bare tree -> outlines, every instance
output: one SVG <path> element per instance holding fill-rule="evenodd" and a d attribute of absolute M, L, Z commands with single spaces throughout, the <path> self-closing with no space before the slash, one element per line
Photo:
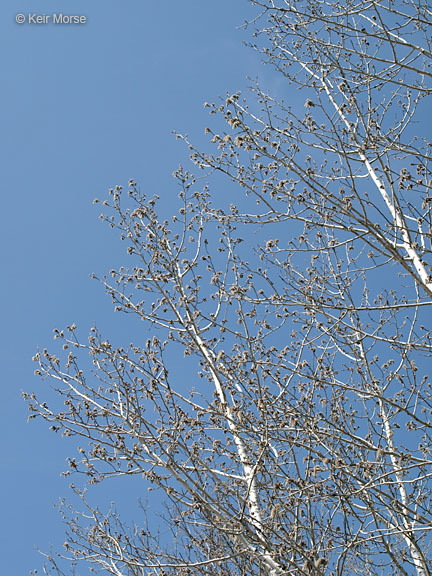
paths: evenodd
<path fill-rule="evenodd" d="M 131 264 L 101 279 L 117 310 L 137 316 L 152 332 L 144 346 L 114 347 L 94 329 L 87 343 L 79 341 L 75 325 L 56 333 L 65 350 L 58 357 L 45 350 L 37 354 L 38 373 L 49 378 L 65 406 L 60 410 L 28 394 L 31 416 L 42 415 L 56 432 L 83 437 L 79 458 L 70 458 L 70 472 L 83 472 L 91 485 L 113 476 L 143 475 L 143 483 L 160 487 L 166 495 L 170 539 L 157 537 L 151 523 L 127 527 L 115 511 L 102 512 L 88 501 L 85 491 L 74 489 L 83 501 L 80 513 L 64 511 L 68 529 L 65 552 L 48 555 L 51 573 L 63 574 L 63 560 L 87 563 L 97 572 L 116 575 L 185 574 L 346 575 L 431 575 L 432 399 L 428 372 L 432 347 L 430 321 L 432 299 L 430 142 L 422 132 L 423 99 L 431 93 L 430 7 L 424 1 L 366 2 L 254 1 L 260 12 L 249 27 L 255 29 L 256 48 L 280 71 L 288 98 L 296 84 L 304 95 L 302 111 L 255 86 L 251 104 L 235 93 L 209 110 L 226 118 L 226 131 L 220 134 L 208 128 L 217 153 L 204 154 L 190 145 L 193 160 L 206 177 L 214 171 L 225 174 L 244 191 L 230 207 L 212 203 L 209 190 L 181 168 L 175 175 L 180 185 L 180 207 L 170 223 L 159 210 L 157 197 L 148 198 L 132 180 L 127 194 L 119 186 L 110 191 L 107 220 L 127 242 Z M 186 357 L 181 369 L 173 356 L 180 347 Z"/>

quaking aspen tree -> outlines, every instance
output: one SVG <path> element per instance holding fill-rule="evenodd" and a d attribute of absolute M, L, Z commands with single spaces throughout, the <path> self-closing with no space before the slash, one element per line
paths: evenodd
<path fill-rule="evenodd" d="M 26 395 L 32 416 L 40 415 L 65 436 L 80 436 L 80 455 L 70 459 L 70 473 L 83 473 L 94 486 L 112 476 L 140 476 L 144 488 L 155 485 L 165 494 L 170 538 L 160 539 L 152 527 L 151 496 L 147 524 L 127 526 L 115 511 L 103 512 L 91 504 L 84 490 L 74 489 L 83 503 L 78 511 L 63 509 L 68 532 L 64 550 L 47 555 L 46 573 L 67 574 L 68 564 L 91 567 L 96 573 L 123 576 L 182 574 L 238 575 L 431 576 L 432 403 L 430 375 L 432 343 L 431 160 L 425 103 L 431 92 L 431 8 L 424 0 L 373 1 L 254 0 L 258 17 L 248 25 L 253 47 L 279 72 L 286 102 L 255 84 L 250 95 L 231 94 L 219 104 L 206 104 L 216 128 L 206 129 L 213 145 L 206 154 L 187 141 L 198 176 L 179 169 L 175 175 L 180 187 L 178 212 L 168 221 L 156 197 L 148 197 L 134 181 L 110 191 L 105 219 L 129 245 L 125 266 L 101 280 L 116 309 L 142 321 L 145 342 L 116 348 L 95 329 L 84 342 L 73 325 L 54 334 L 64 347 L 56 356 L 47 350 L 36 353 L 37 373 L 47 378 L 55 391 Z M 224 174 L 235 192 L 228 207 L 200 181 L 203 173 L 210 181 L 213 173 Z M 184 350 L 184 364 L 173 360 L 172 350 Z M 301 106 L 294 105 L 293 91 L 305 96 Z"/>

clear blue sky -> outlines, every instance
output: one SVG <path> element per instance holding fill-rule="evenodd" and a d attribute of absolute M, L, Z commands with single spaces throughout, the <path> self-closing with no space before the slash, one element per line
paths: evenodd
<path fill-rule="evenodd" d="M 1 89 L 1 299 L 2 305 L 1 340 L 2 369 L 1 436 L 1 524 L 2 574 L 23 575 L 42 564 L 34 546 L 47 550 L 50 541 L 55 545 L 63 542 L 61 521 L 52 506 L 60 496 L 68 494 L 68 481 L 59 478 L 72 447 L 50 432 L 43 422 L 26 424 L 27 409 L 20 395 L 21 391 L 41 390 L 44 383 L 34 376 L 31 358 L 37 347 L 52 347 L 52 329 L 76 322 L 84 336 L 95 322 L 108 335 L 124 336 L 127 343 L 137 336 L 115 316 L 101 286 L 88 278 L 91 271 L 101 275 L 121 261 L 123 248 L 114 233 L 98 220 L 99 208 L 91 204 L 94 197 L 103 197 L 108 188 L 134 179 L 146 190 L 172 196 L 176 189 L 171 175 L 180 162 L 186 163 L 187 151 L 171 134 L 172 129 L 189 134 L 197 144 L 204 142 L 203 131 L 209 120 L 202 102 L 213 101 L 228 91 L 245 90 L 248 76 L 265 75 L 255 54 L 241 45 L 246 34 L 236 29 L 251 12 L 247 0 L 166 0 L 162 2 L 141 0 L 43 1 L 3 0 L 0 10 Z M 55 13 L 85 15 L 88 21 L 85 25 L 16 24 L 17 13 L 48 15 Z"/>

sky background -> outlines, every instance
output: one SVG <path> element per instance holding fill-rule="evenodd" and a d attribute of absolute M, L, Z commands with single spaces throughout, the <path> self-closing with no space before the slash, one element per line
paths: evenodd
<path fill-rule="evenodd" d="M 0 330 L 1 377 L 0 430 L 0 526 L 1 574 L 25 576 L 37 568 L 40 575 L 43 560 L 35 547 L 48 552 L 50 543 L 60 550 L 65 539 L 62 521 L 53 506 L 63 496 L 70 497 L 69 480 L 59 476 L 67 467 L 66 458 L 76 456 L 76 443 L 51 433 L 47 424 L 38 420 L 27 424 L 28 411 L 20 392 L 37 392 L 42 398 L 48 384 L 33 375 L 35 367 L 31 360 L 38 346 L 56 351 L 52 330 L 76 323 L 83 341 L 94 324 L 114 345 L 144 342 L 148 336 L 141 325 L 115 313 L 101 285 L 89 277 L 92 272 L 99 277 L 125 263 L 125 248 L 117 234 L 99 220 L 100 205 L 93 205 L 93 198 L 104 199 L 109 188 L 127 184 L 132 177 L 148 195 L 159 194 L 167 210 L 179 191 L 172 174 L 181 162 L 188 169 L 188 150 L 171 132 L 187 133 L 196 146 L 213 151 L 203 130 L 217 121 L 202 105 L 239 90 L 247 94 L 247 86 L 256 78 L 277 97 L 300 98 L 295 88 L 288 88 L 269 67 L 262 67 L 259 56 L 241 43 L 251 37 L 238 27 L 255 14 L 247 0 L 2 0 L 0 7 L 0 55 L 2 87 L 0 95 L 1 217 L 0 236 L 2 280 L 0 284 L 2 311 Z M 148 494 L 138 484 L 128 493 L 122 478 L 96 486 L 94 492 L 102 506 L 111 500 L 125 500 L 131 517 L 136 510 L 136 498 Z M 16 24 L 16 14 L 52 15 L 59 12 L 87 17 L 85 25 Z M 211 191 L 218 199 L 231 193 L 230 184 L 216 179 Z"/>
<path fill-rule="evenodd" d="M 180 163 L 187 163 L 187 149 L 172 134 L 172 130 L 186 132 L 198 146 L 209 139 L 203 135 L 209 116 L 202 103 L 248 87 L 247 76 L 271 81 L 270 72 L 260 66 L 258 55 L 241 44 L 247 34 L 238 28 L 251 13 L 247 0 L 166 0 L 157 3 L 144 0 L 41 1 L 3 0 L 0 8 L 1 90 L 1 261 L 2 271 L 1 294 L 2 310 L 1 333 L 2 378 L 0 474 L 2 574 L 23 575 L 43 564 L 35 546 L 47 551 L 50 543 L 57 547 L 64 541 L 63 526 L 53 506 L 61 496 L 67 496 L 70 479 L 59 478 L 68 455 L 75 456 L 73 445 L 53 434 L 42 421 L 26 423 L 28 412 L 20 391 L 39 392 L 48 384 L 33 376 L 34 366 L 31 360 L 38 346 L 54 348 L 52 330 L 75 322 L 83 338 L 95 323 L 104 334 L 139 344 L 140 326 L 134 328 L 115 315 L 102 287 L 88 276 L 93 272 L 101 276 L 124 260 L 124 248 L 115 233 L 97 219 L 101 208 L 92 204 L 94 197 L 104 198 L 108 189 L 134 178 L 142 189 L 168 199 L 178 192 L 171 175 Z M 16 24 L 16 13 L 52 14 L 57 12 L 87 16 L 85 25 Z M 105 497 L 116 499 L 116 483 L 100 490 Z"/>

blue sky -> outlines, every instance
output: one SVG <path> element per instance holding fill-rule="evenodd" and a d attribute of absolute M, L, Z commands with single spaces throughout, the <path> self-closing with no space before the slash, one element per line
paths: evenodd
<path fill-rule="evenodd" d="M 56 349 L 52 340 L 53 329 L 76 323 L 83 340 L 95 322 L 103 334 L 118 344 L 147 338 L 142 327 L 114 314 L 102 287 L 88 276 L 93 272 L 100 276 L 125 262 L 124 246 L 115 233 L 97 219 L 101 208 L 92 204 L 94 197 L 103 198 L 107 190 L 132 178 L 150 195 L 159 193 L 168 209 L 178 189 L 171 175 L 180 163 L 187 165 L 188 151 L 171 131 L 187 132 L 195 144 L 208 148 L 204 128 L 212 122 L 202 104 L 238 90 L 247 91 L 248 77 L 261 79 L 264 87 L 293 100 L 298 91 L 286 88 L 269 67 L 262 67 L 258 55 L 241 44 L 248 34 L 238 28 L 252 13 L 248 0 L 116 0 L 3 0 L 0 7 L 1 91 L 1 217 L 0 236 L 2 276 L 0 287 L 3 312 L 0 333 L 2 368 L 0 416 L 2 458 L 0 462 L 2 573 L 16 575 L 41 567 L 42 561 L 34 546 L 48 551 L 50 541 L 59 548 L 64 541 L 63 526 L 53 506 L 61 496 L 69 496 L 69 479 L 59 478 L 66 466 L 66 457 L 75 455 L 74 443 L 52 434 L 44 422 L 26 423 L 28 412 L 20 392 L 42 391 L 47 384 L 32 375 L 35 367 L 31 360 L 38 346 Z M 61 12 L 87 17 L 85 25 L 16 24 L 16 14 L 50 15 Z M 123 488 L 115 481 L 96 487 L 102 502 L 118 499 Z M 223 188 L 211 187 L 216 196 L 228 193 L 226 180 Z M 133 508 L 137 499 L 134 491 L 129 502 Z"/>
<path fill-rule="evenodd" d="M 26 423 L 28 412 L 20 394 L 24 391 L 42 390 L 44 383 L 34 377 L 31 359 L 38 345 L 52 348 L 52 329 L 76 322 L 83 337 L 94 323 L 104 332 L 131 341 L 130 326 L 114 315 L 102 287 L 88 277 L 92 271 L 100 275 L 122 262 L 124 249 L 115 234 L 97 219 L 100 208 L 91 204 L 94 197 L 102 197 L 109 188 L 134 178 L 146 191 L 168 197 L 177 191 L 171 175 L 180 162 L 187 162 L 187 150 L 170 132 L 187 132 L 196 144 L 205 143 L 203 132 L 209 118 L 202 104 L 249 85 L 246 78 L 269 73 L 261 69 L 257 55 L 241 45 L 246 33 L 237 28 L 251 12 L 247 0 L 165 0 L 161 2 L 96 0 L 84 1 L 3 0 L 0 12 L 1 71 L 2 75 L 1 110 L 2 203 L 1 216 L 2 307 L 1 338 L 2 369 L 1 446 L 2 573 L 7 574 L 28 574 L 31 569 L 40 568 L 41 560 L 33 546 L 47 550 L 49 543 L 63 543 L 62 524 L 52 505 L 68 492 L 68 481 L 59 477 L 73 448 L 50 432 L 43 422 Z M 50 15 L 57 12 L 87 16 L 86 25 L 16 24 L 16 13 Z"/>

